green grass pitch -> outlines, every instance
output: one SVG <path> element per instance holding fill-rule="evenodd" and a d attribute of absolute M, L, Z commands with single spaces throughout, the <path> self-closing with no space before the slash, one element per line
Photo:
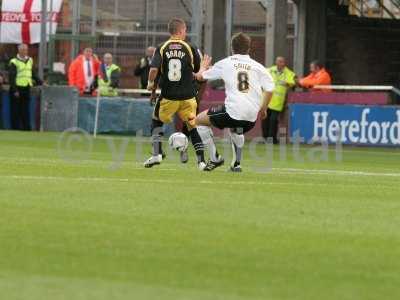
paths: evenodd
<path fill-rule="evenodd" d="M 10 300 L 109 299 L 211 300 L 226 299 L 317 300 L 400 299 L 400 149 L 368 148 L 343 148 L 342 161 L 336 161 L 335 148 L 329 148 L 324 161 L 316 163 L 309 159 L 315 147 L 300 147 L 304 163 L 294 158 L 291 146 L 282 152 L 275 146 L 272 166 L 266 163 L 265 146 L 257 145 L 255 152 L 250 143 L 246 145 L 242 174 L 226 173 L 226 166 L 211 173 L 201 173 L 196 169 L 191 152 L 189 165 L 180 165 L 177 156 L 171 156 L 159 167 L 144 169 L 141 164 L 149 152 L 149 144 L 134 143 L 133 138 L 102 136 L 92 142 L 91 152 L 79 143 L 86 141 L 67 134 L 61 138 L 59 133 L 28 133 L 0 131 L 0 299 Z"/>

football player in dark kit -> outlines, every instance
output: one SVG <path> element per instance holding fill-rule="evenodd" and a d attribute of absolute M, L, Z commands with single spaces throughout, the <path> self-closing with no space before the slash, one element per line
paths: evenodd
<path fill-rule="evenodd" d="M 201 56 L 197 49 L 185 41 L 186 35 L 186 24 L 182 19 L 174 18 L 168 23 L 168 28 L 171 35 L 170 39 L 160 45 L 156 50 L 152 60 L 149 75 L 148 90 L 153 90 L 155 86 L 155 81 L 158 75 L 160 75 L 160 81 L 161 95 L 158 99 L 155 105 L 152 121 L 152 137 L 153 151 L 152 156 L 143 164 L 147 169 L 161 163 L 162 159 L 162 148 L 161 144 L 162 128 L 163 124 L 172 122 L 175 114 L 177 114 L 189 129 L 189 134 L 197 156 L 198 168 L 203 171 L 206 165 L 204 157 L 204 146 L 196 127 L 195 123 L 197 104 L 196 100 L 197 90 L 193 74 L 198 72 L 201 67 Z M 206 68 L 209 66 L 204 66 L 201 68 Z"/>
<path fill-rule="evenodd" d="M 195 79 L 195 84 L 197 92 L 196 99 L 197 103 L 197 107 L 196 116 L 199 112 L 199 108 L 202 97 L 205 91 L 206 85 L 206 81 L 200 82 L 196 80 Z M 187 163 L 189 159 L 188 152 L 187 148 L 184 152 L 180 152 L 180 159 L 182 163 Z M 189 128 L 186 124 L 183 124 L 181 131 L 183 133 L 187 136 L 188 139 L 190 139 Z"/>

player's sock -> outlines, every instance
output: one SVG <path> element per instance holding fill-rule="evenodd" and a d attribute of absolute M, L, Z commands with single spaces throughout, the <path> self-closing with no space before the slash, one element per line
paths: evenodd
<path fill-rule="evenodd" d="M 207 146 L 209 151 L 211 161 L 216 162 L 219 160 L 219 154 L 215 145 L 213 138 L 213 133 L 211 128 L 207 126 L 198 126 L 197 129 L 200 136 L 205 146 Z"/>
<path fill-rule="evenodd" d="M 240 165 L 241 159 L 241 157 L 242 149 L 237 147 L 234 143 L 232 143 L 233 155 L 232 166 L 236 167 L 236 166 Z"/>
<path fill-rule="evenodd" d="M 242 149 L 244 145 L 244 136 L 243 134 L 239 134 L 232 132 L 230 134 L 232 144 L 233 154 L 232 166 L 236 167 L 236 166 L 240 165 L 241 160 L 242 156 Z"/>
<path fill-rule="evenodd" d="M 218 152 L 213 139 L 212 139 L 209 145 L 208 144 L 209 148 L 210 158 L 212 161 L 217 162 L 220 158 L 220 156 Z"/>
<path fill-rule="evenodd" d="M 189 140 L 190 137 L 190 132 L 187 126 L 188 125 L 184 123 L 182 129 L 182 133 L 186 135 Z"/>
<path fill-rule="evenodd" d="M 197 128 L 193 128 L 189 133 L 190 133 L 191 141 L 194 147 L 197 157 L 199 163 L 205 161 L 204 156 L 204 146 L 201 138 L 198 132 Z"/>
<path fill-rule="evenodd" d="M 151 129 L 152 135 L 152 142 L 153 156 L 156 156 L 163 153 L 162 150 L 162 143 L 161 139 L 163 134 L 163 124 L 161 121 L 153 119 L 152 122 L 152 131 Z"/>
<path fill-rule="evenodd" d="M 189 158 L 188 153 L 188 149 L 187 149 L 184 151 L 180 152 L 180 159 L 181 163 L 186 164 L 188 162 Z M 183 123 L 182 132 L 188 139 L 189 141 L 190 139 L 190 134 L 188 126 L 186 123 Z"/>

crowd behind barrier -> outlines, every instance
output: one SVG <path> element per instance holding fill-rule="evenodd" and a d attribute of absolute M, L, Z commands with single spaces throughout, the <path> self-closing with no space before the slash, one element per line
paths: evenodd
<path fill-rule="evenodd" d="M 43 84 L 33 68 L 33 60 L 28 56 L 29 46 L 22 44 L 18 46 L 18 55 L 10 61 L 8 75 L 9 92 L 3 91 L 0 103 L 0 128 L 11 129 L 63 131 L 69 127 L 79 127 L 89 132 L 100 133 L 139 133 L 150 136 L 151 121 L 153 108 L 149 99 L 151 93 L 143 89 L 146 80 L 150 62 L 155 48 L 149 47 L 135 68 L 135 75 L 140 77 L 140 89 L 120 89 L 120 68 L 113 63 L 112 55 L 106 52 L 101 61 L 91 48 L 85 48 L 82 52 L 71 64 L 68 71 L 68 81 L 70 88 L 64 87 L 58 88 L 43 86 L 41 95 L 32 87 Z M 329 116 L 332 110 L 338 120 L 342 114 L 345 118 L 348 111 L 357 111 L 353 106 L 368 106 L 368 114 L 374 127 L 369 134 L 373 141 L 377 140 L 384 146 L 386 138 L 381 135 L 393 134 L 392 145 L 397 145 L 396 139 L 400 132 L 394 124 L 398 120 L 392 118 L 393 111 L 386 110 L 378 112 L 380 124 L 387 122 L 378 130 L 374 120 L 374 107 L 395 104 L 400 94 L 398 89 L 388 86 L 333 86 L 330 74 L 318 60 L 312 61 L 309 66 L 310 73 L 303 78 L 298 78 L 295 73 L 288 68 L 284 57 L 277 57 L 274 66 L 266 68 L 275 83 L 275 89 L 268 106 L 266 120 L 258 120 L 255 128 L 249 133 L 250 137 L 259 136 L 272 139 L 277 144 L 282 136 L 291 137 L 296 130 L 305 132 L 308 138 L 310 129 L 314 128 L 314 142 L 317 130 L 321 129 L 324 137 L 325 131 L 337 131 L 352 122 L 352 133 L 356 132 L 361 125 L 354 125 L 357 118 L 362 122 L 366 115 L 365 109 L 360 111 L 361 115 L 353 114 L 347 123 L 343 120 L 338 130 L 335 121 L 332 130 L 330 120 L 317 120 L 316 116 Z M 217 103 L 222 104 L 225 98 L 224 90 L 209 84 L 200 102 L 200 112 Z M 0 90 L 4 90 L 2 86 L 7 78 L 0 71 Z M 343 136 L 342 141 L 365 141 L 365 139 L 347 138 Z M 170 133 L 179 129 L 173 124 L 165 129 Z M 294 91 L 297 87 L 307 91 L 307 92 Z M 216 130 L 216 136 L 224 134 L 220 131 Z M 76 88 L 76 97 L 70 92 Z M 389 133 L 381 128 L 391 128 Z M 329 138 L 327 142 L 333 142 L 334 138 Z"/>
<path fill-rule="evenodd" d="M 298 109 L 294 112 L 291 106 L 299 104 L 306 105 L 313 108 L 313 113 L 318 113 L 318 108 L 331 109 L 341 107 L 349 111 L 354 107 L 361 106 L 367 108 L 392 106 L 393 100 L 389 92 L 341 92 L 323 93 L 291 92 L 288 96 L 288 103 L 280 126 L 281 132 L 289 134 L 294 133 L 289 121 L 303 123 L 305 127 L 313 128 L 312 118 L 307 117 L 307 113 Z M 101 97 L 99 116 L 99 133 L 127 133 L 136 134 L 140 129 L 145 136 L 150 135 L 150 122 L 153 109 L 149 102 L 149 98 L 141 96 L 145 91 L 138 89 L 121 89 L 120 91 L 124 96 L 114 98 L 106 97 Z M 79 101 L 77 121 L 76 125 L 92 134 L 94 127 L 96 97 L 78 97 Z M 39 101 L 39 92 L 34 92 L 31 98 L 30 107 L 31 125 L 33 130 L 40 130 L 40 120 L 44 121 L 46 115 L 40 107 L 43 100 Z M 200 105 L 201 110 L 205 109 L 214 104 L 222 104 L 225 96 L 224 90 L 207 87 Z M 10 115 L 10 109 L 8 93 L 3 92 L 3 126 L 6 130 L 11 128 Z M 249 137 L 262 136 L 261 125 L 261 120 L 258 120 L 258 125 L 249 133 Z M 67 97 L 60 100 L 67 103 L 71 102 L 71 97 L 65 92 L 61 92 Z M 174 132 L 175 128 L 171 125 L 168 129 L 168 133 Z M 53 89 L 56 87 L 42 87 L 43 91 Z M 216 136 L 223 136 L 222 131 L 216 131 Z M 380 115 L 381 123 L 385 120 L 385 116 Z M 346 111 L 341 109 L 340 114 L 346 115 Z M 71 89 L 68 87 L 57 87 L 64 89 Z M 127 96 L 134 92 L 136 96 Z M 359 115 L 360 122 L 363 116 Z M 55 118 L 60 122 L 61 118 Z M 322 105 L 332 105 L 323 107 Z M 43 130 L 48 130 L 44 126 Z"/>

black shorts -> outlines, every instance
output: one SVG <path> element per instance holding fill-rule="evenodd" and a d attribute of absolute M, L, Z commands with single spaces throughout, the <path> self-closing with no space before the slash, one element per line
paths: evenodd
<path fill-rule="evenodd" d="M 240 120 L 233 119 L 226 111 L 225 105 L 220 105 L 216 106 L 212 106 L 208 111 L 208 115 L 210 119 L 211 124 L 215 127 L 221 129 L 228 128 L 232 129 L 235 133 L 239 134 L 243 134 L 251 130 L 255 126 L 255 122 Z"/>

